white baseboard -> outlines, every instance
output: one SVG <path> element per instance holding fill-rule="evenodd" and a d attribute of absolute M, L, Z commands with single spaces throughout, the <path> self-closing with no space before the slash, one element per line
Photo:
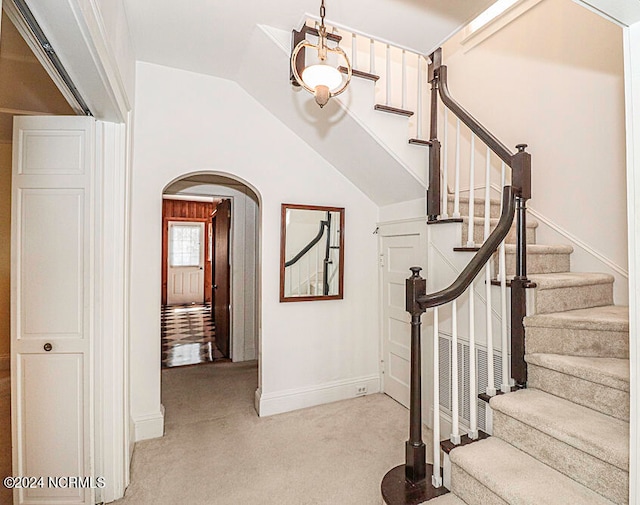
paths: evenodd
<path fill-rule="evenodd" d="M 256 402 L 258 414 L 263 417 L 328 403 L 356 397 L 356 388 L 365 386 L 368 394 L 380 393 L 380 375 L 374 375 L 332 382 L 316 386 L 282 391 L 271 393 L 262 393 L 256 390 Z"/>
<path fill-rule="evenodd" d="M 10 370 L 10 356 L 11 355 L 8 354 L 4 355 L 0 355 L 0 371 L 3 371 Z"/>
<path fill-rule="evenodd" d="M 164 433 L 164 416 L 165 412 L 163 404 L 158 413 L 135 417 L 133 420 L 134 424 L 135 442 L 138 442 L 144 440 L 163 437 Z"/>

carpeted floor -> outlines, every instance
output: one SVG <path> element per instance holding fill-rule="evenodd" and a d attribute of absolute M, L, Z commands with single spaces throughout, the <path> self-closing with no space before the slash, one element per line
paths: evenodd
<path fill-rule="evenodd" d="M 256 416 L 253 405 L 257 379 L 256 364 L 233 364 L 229 363 L 170 369 L 162 371 L 163 403 L 166 409 L 166 432 L 163 438 L 142 442 L 136 445 L 132 468 L 132 481 L 123 500 L 115 503 L 122 505 L 172 505 L 176 504 L 205 505 L 372 505 L 381 503 L 379 488 L 381 479 L 388 470 L 404 461 L 404 444 L 408 434 L 408 411 L 386 395 L 378 394 L 264 418 Z"/>

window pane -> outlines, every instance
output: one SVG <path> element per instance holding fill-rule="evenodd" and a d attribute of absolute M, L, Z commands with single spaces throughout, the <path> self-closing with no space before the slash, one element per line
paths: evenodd
<path fill-rule="evenodd" d="M 189 224 L 179 225 L 175 224 L 171 226 L 170 243 L 170 265 L 178 267 L 181 266 L 200 266 L 201 238 L 201 226 Z"/>

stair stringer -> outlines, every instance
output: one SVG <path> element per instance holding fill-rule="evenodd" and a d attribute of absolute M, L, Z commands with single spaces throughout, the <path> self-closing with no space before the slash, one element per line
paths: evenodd
<path fill-rule="evenodd" d="M 321 110 L 309 94 L 300 89 L 293 89 L 287 78 L 289 71 L 288 48 L 290 33 L 269 27 L 255 26 L 238 74 L 238 83 L 255 99 L 277 117 L 378 205 L 382 206 L 424 198 L 426 188 L 427 150 L 406 144 L 406 149 L 414 149 L 413 158 L 419 160 L 413 164 L 424 164 L 422 177 L 417 175 L 417 168 L 411 168 L 357 115 L 351 110 L 353 101 L 363 101 L 369 104 L 373 115 L 373 91 L 371 82 L 359 82 L 354 78 L 350 86 L 351 90 L 332 100 Z M 393 130 L 397 118 L 390 118 L 385 114 L 378 113 L 380 121 L 390 120 Z M 402 128 L 396 135 L 408 142 L 408 128 Z"/>

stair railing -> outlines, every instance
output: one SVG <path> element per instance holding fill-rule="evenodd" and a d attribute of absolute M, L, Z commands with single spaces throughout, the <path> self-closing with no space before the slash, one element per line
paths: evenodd
<path fill-rule="evenodd" d="M 490 259 L 498 252 L 499 273 L 498 278 L 501 288 L 502 327 L 501 331 L 502 375 L 501 392 L 510 391 L 513 385 L 522 386 L 526 385 L 526 365 L 524 361 L 524 344 L 525 288 L 529 286 L 526 269 L 526 201 L 531 195 L 531 155 L 525 151 L 526 145 L 520 144 L 514 154 L 451 97 L 447 81 L 447 67 L 442 64 L 442 54 L 439 48 L 430 57 L 428 80 L 431 85 L 431 103 L 429 153 L 429 188 L 427 194 L 428 224 L 435 224 L 454 221 L 461 222 L 460 211 L 461 123 L 466 126 L 469 137 L 468 220 L 466 228 L 467 240 L 459 250 L 475 252 L 474 256 L 450 286 L 434 293 L 426 293 L 426 280 L 420 276 L 421 267 L 411 267 L 412 275 L 406 282 L 406 308 L 411 318 L 410 434 L 407 443 L 403 482 L 397 481 L 399 467 L 390 471 L 382 482 L 382 493 L 386 503 L 403 503 L 390 498 L 398 486 L 420 491 L 423 501 L 438 494 L 443 484 L 440 456 L 440 382 L 442 374 L 440 367 L 440 327 L 439 308 L 451 302 L 451 346 L 450 361 L 451 373 L 445 375 L 451 382 L 451 443 L 458 446 L 462 441 L 460 426 L 457 315 L 457 301 L 463 293 L 468 292 L 469 330 L 469 424 L 466 436 L 470 440 L 479 439 L 478 418 L 478 383 L 486 378 L 477 376 L 477 349 L 474 298 L 474 281 L 484 269 L 485 275 L 487 386 L 484 397 L 498 394 L 495 382 L 491 289 L 492 282 Z M 429 310 L 433 312 L 433 465 L 427 465 L 425 444 L 422 439 L 421 370 L 421 315 Z M 511 231 L 515 215 L 516 221 L 515 277 L 511 281 L 511 336 L 507 335 L 505 240 Z M 475 160 L 477 156 L 476 140 L 484 144 L 485 166 L 485 222 L 477 222 L 475 204 Z M 453 218 L 449 217 L 449 151 L 455 152 Z M 497 223 L 490 218 L 492 192 L 501 191 L 501 213 Z M 500 162 L 501 185 L 498 190 L 490 183 L 496 156 Z M 443 146 L 438 137 L 440 99 L 444 105 Z M 448 132 L 451 128 L 451 118 L 455 124 L 456 142 L 450 146 Z M 476 242 L 478 224 L 484 224 L 483 239 Z M 430 487 L 426 480 L 428 467 L 432 467 Z M 506 182 L 506 167 L 510 168 L 511 182 Z"/>
<path fill-rule="evenodd" d="M 328 268 L 332 262 L 331 257 L 331 213 L 327 212 L 326 220 L 320 220 L 318 233 L 296 254 L 289 260 L 284 262 L 285 272 L 285 283 L 288 287 L 288 292 L 296 296 L 307 295 L 312 296 L 320 294 L 315 292 L 320 281 L 320 272 L 322 276 L 322 295 L 328 295 L 330 291 L 330 283 L 332 279 Z M 324 245 L 319 243 L 326 236 Z"/>

